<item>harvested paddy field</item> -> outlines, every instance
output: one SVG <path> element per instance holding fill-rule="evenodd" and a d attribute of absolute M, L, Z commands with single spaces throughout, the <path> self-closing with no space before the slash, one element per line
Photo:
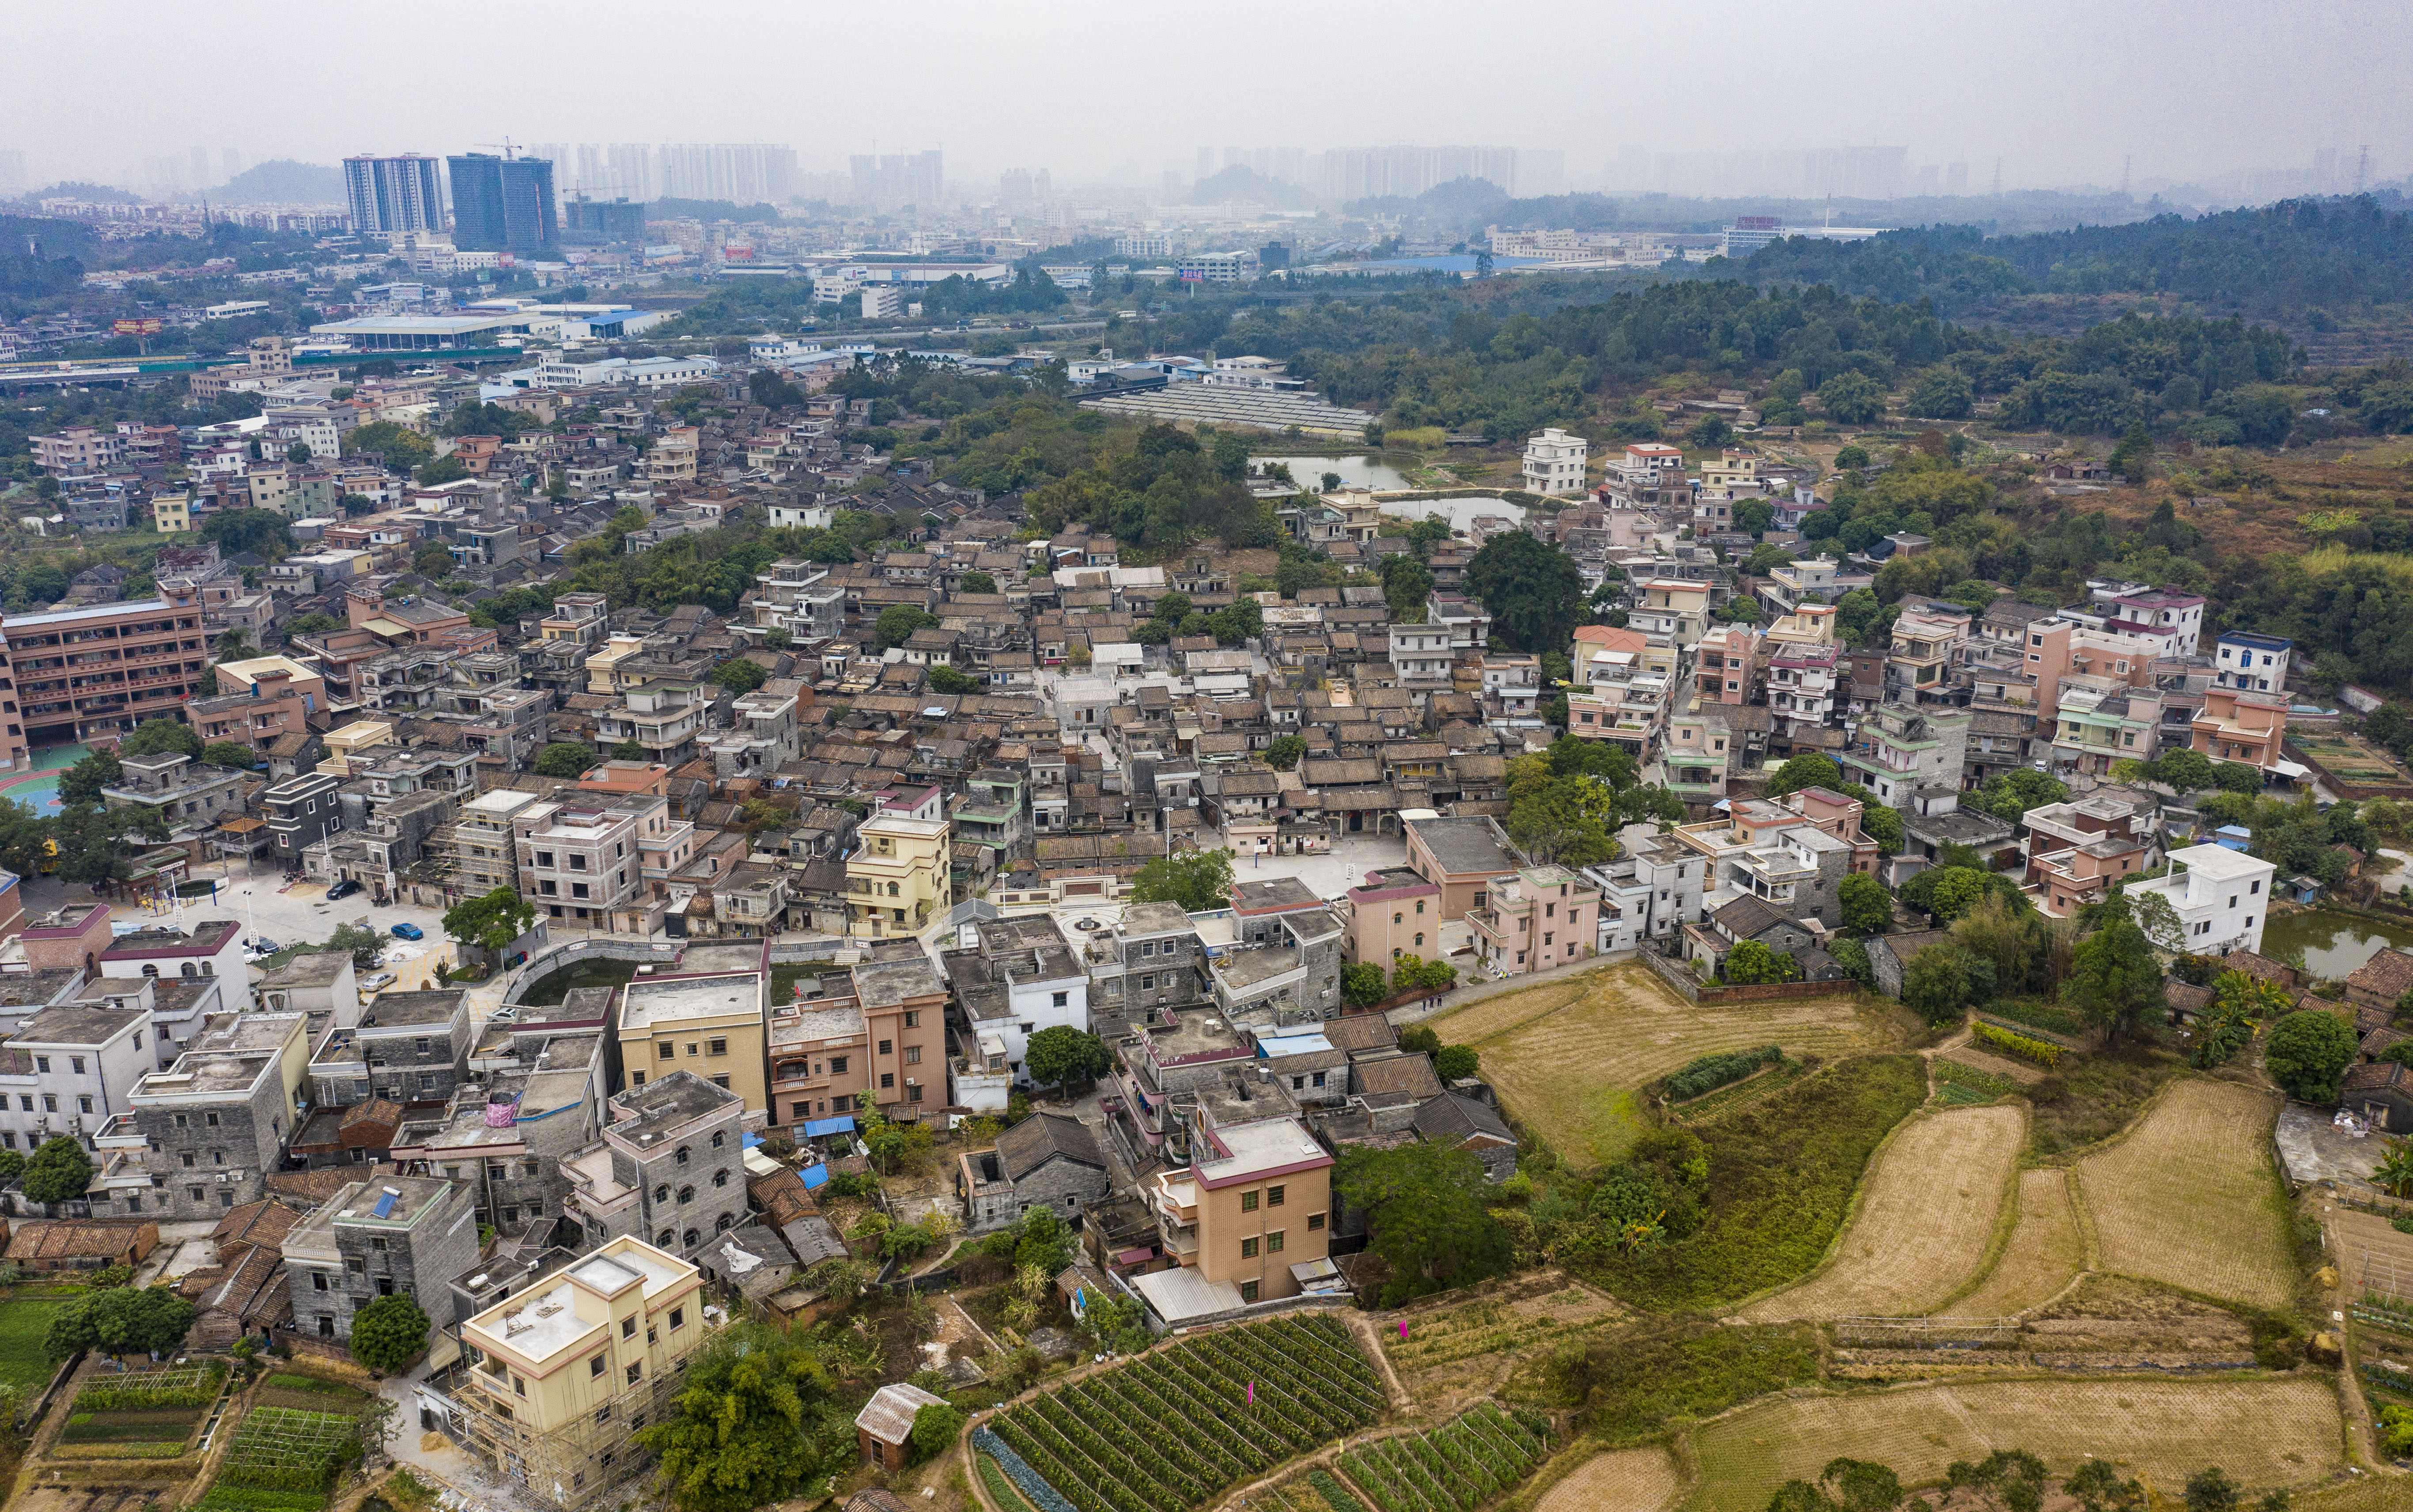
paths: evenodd
<path fill-rule="evenodd" d="M 1977 1274 L 1995 1233 L 2026 1131 L 2021 1111 L 2007 1105 L 1948 1109 L 1916 1117 L 1899 1131 L 1880 1155 L 1828 1267 L 1806 1282 L 1742 1310 L 1741 1316 L 1754 1323 L 1862 1315 L 1891 1316 L 1920 1312 L 1937 1306 Z"/>
<path fill-rule="evenodd" d="M 2259 1381 L 2012 1381 L 1930 1386 L 1850 1396 L 1770 1401 L 1703 1427 L 1694 1440 L 1700 1477 L 1687 1512 L 1760 1512 L 1787 1478 L 1814 1479 L 1828 1460 L 1842 1456 L 1887 1464 L 1907 1486 L 1939 1481 L 1953 1460 L 1978 1460 L 1996 1449 L 2025 1449 L 2042 1457 L 2056 1475 L 2065 1475 L 2090 1456 L 2110 1460 L 2124 1473 L 2172 1490 L 2213 1464 L 2251 1491 L 2319 1480 L 2340 1468 L 2342 1430 L 2333 1382 L 2309 1377 Z"/>
<path fill-rule="evenodd" d="M 1654 1447 L 1606 1451 L 1594 1455 L 1552 1485 L 1537 1502 L 1534 1512 L 1590 1512 L 1612 1507 L 1621 1512 L 1660 1512 L 1673 1505 L 1681 1488 L 1680 1475 L 1666 1449 Z"/>
<path fill-rule="evenodd" d="M 1471 1044 L 1480 1049 L 1485 1075 L 1514 1116 L 1575 1166 L 1597 1166 L 1622 1154 L 1641 1131 L 1638 1102 L 1644 1086 L 1703 1055 L 1777 1044 L 1790 1055 L 1813 1054 L 1829 1059 L 1891 1047 L 1900 1040 L 1884 1000 L 1848 996 L 1727 1004 L 1692 1003 L 1662 983 L 1644 966 L 1625 964 L 1589 973 L 1578 981 L 1502 995 L 1430 1021 L 1443 1044 Z"/>
<path fill-rule="evenodd" d="M 2067 1172 L 2059 1168 L 2037 1168 L 2020 1173 L 2017 1223 L 2006 1248 L 1992 1269 L 1970 1295 L 1940 1311 L 1949 1316 L 1974 1319 L 2008 1316 L 2046 1302 L 2065 1289 L 2084 1263 L 2084 1245 L 2070 1197 Z"/>
<path fill-rule="evenodd" d="M 2102 1268 L 2255 1307 L 2285 1306 L 2296 1290 L 2289 1222 L 2272 1164 L 2270 1134 L 2277 1105 L 2269 1094 L 2233 1084 L 2193 1080 L 2174 1084 L 2124 1139 L 2078 1164 L 2081 1193 L 2096 1226 Z"/>

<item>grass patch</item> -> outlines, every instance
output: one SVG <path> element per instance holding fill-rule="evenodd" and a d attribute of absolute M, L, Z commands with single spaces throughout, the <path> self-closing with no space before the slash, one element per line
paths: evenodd
<path fill-rule="evenodd" d="M 355 1401 L 366 1401 L 367 1394 L 349 1385 L 295 1372 L 277 1372 L 267 1376 L 267 1386 L 287 1390 L 308 1392 Z"/>
<path fill-rule="evenodd" d="M 1032 1512 L 1031 1508 L 992 1457 L 984 1454 L 975 1456 L 982 1480 L 991 1501 L 1004 1512 Z"/>
<path fill-rule="evenodd" d="M 1801 1060 L 1787 1059 L 1768 1070 L 1667 1111 L 1676 1122 L 1688 1126 L 1719 1119 L 1738 1108 L 1766 1098 L 1808 1073 L 1811 1068 Z"/>
<path fill-rule="evenodd" d="M 2031 999 L 1995 999 L 1985 1005 L 1982 1016 L 1990 1016 L 2071 1038 L 2083 1038 L 2088 1028 L 2073 1012 Z"/>
<path fill-rule="evenodd" d="M 2019 1084 L 2009 1079 L 1940 1057 L 1931 1063 L 1932 1075 L 1939 1085 L 1939 1097 L 1947 1103 L 1970 1104 L 1986 1102 L 2022 1090 Z"/>
<path fill-rule="evenodd" d="M 180 1443 L 201 1418 L 200 1409 L 157 1409 L 142 1411 L 75 1413 L 60 1435 L 63 1443 L 107 1444 L 157 1443 L 175 1437 Z"/>
<path fill-rule="evenodd" d="M 1744 1401 L 1816 1380 L 1818 1373 L 1818 1342 L 1814 1327 L 1806 1324 L 1728 1327 L 1703 1315 L 1639 1319 L 1633 1327 L 1535 1361 L 1512 1381 L 1511 1389 L 1552 1404 L 1578 1408 L 1577 1426 L 1611 1445 L 1645 1441 L 1684 1422 L 1705 1419 Z"/>
<path fill-rule="evenodd" d="M 2184 1058 L 2152 1044 L 2123 1040 L 2095 1053 L 2067 1056 L 2054 1071 L 2026 1090 L 2034 1106 L 2029 1149 L 2031 1157 L 2048 1158 L 2074 1151 L 2110 1137 L 2129 1124 L 2164 1084 L 2185 1069 Z"/>
<path fill-rule="evenodd" d="M 1818 1265 L 1842 1224 L 1872 1152 L 1890 1130 L 1928 1098 L 1925 1066 L 1917 1057 L 1895 1055 L 1849 1060 L 1743 1109 L 1705 1135 L 1710 1149 L 1710 1217 L 1691 1238 L 1634 1254 L 1609 1254 L 1588 1267 L 1586 1274 L 1626 1302 L 1661 1311 L 1709 1308 L 1798 1280 Z"/>
<path fill-rule="evenodd" d="M 52 1320 L 68 1305 L 68 1298 L 54 1297 L 30 1297 L 20 1294 L 0 1302 L 0 1384 L 15 1386 L 30 1393 L 38 1393 L 55 1371 L 43 1347 Z"/>

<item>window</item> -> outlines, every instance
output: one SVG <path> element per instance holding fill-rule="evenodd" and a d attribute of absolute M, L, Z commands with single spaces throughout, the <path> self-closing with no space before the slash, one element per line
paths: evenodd
<path fill-rule="evenodd" d="M 909 1011 L 904 1014 L 904 1027 L 910 1029 L 919 1027 L 920 1019 L 920 1011 Z"/>
<path fill-rule="evenodd" d="M 1282 1185 L 1273 1185 L 1267 1189 L 1267 1207 L 1280 1207 L 1284 1204 L 1286 1188 Z"/>
<path fill-rule="evenodd" d="M 85 1059 L 79 1056 L 70 1058 L 72 1074 L 80 1075 L 84 1075 L 86 1071 Z"/>
<path fill-rule="evenodd" d="M 895 1075 L 891 1073 L 882 1073 L 881 1078 L 881 1090 L 893 1090 L 895 1085 Z"/>
<path fill-rule="evenodd" d="M 1251 1212 L 1259 1209 L 1261 1193 L 1253 1190 L 1241 1193 L 1241 1211 Z"/>
<path fill-rule="evenodd" d="M 877 1048 L 880 1055 L 886 1056 L 893 1053 L 893 1041 L 885 1039 L 879 1041 Z"/>
<path fill-rule="evenodd" d="M 52 1070 L 50 1058 L 46 1056 L 36 1056 L 37 1072 L 40 1074 L 49 1074 Z"/>
<path fill-rule="evenodd" d="M 1059 991 L 1052 994 L 1051 1001 L 1053 1006 L 1061 1008 L 1068 1005 L 1069 998 L 1068 992 Z"/>
<path fill-rule="evenodd" d="M 607 1404 L 597 1411 L 593 1421 L 599 1425 L 606 1423 L 610 1420 L 612 1413 L 611 1407 Z M 596 1363 L 600 1366 L 600 1356 Z M 600 1373 L 600 1368 L 595 1373 Z"/>
<path fill-rule="evenodd" d="M 328 1280 L 325 1274 L 313 1272 L 312 1277 L 314 1290 L 324 1292 L 330 1289 Z"/>
<path fill-rule="evenodd" d="M 692 1186 L 682 1186 L 679 1191 L 677 1200 L 680 1205 L 688 1205 L 693 1201 L 694 1190 Z"/>
<path fill-rule="evenodd" d="M 670 1315 L 669 1324 L 671 1330 L 675 1331 L 684 1326 L 684 1309 L 674 1309 Z"/>
<path fill-rule="evenodd" d="M 918 1064 L 921 1060 L 921 1045 L 908 1045 L 905 1050 L 904 1060 L 906 1064 Z M 89 1103 L 90 1099 L 86 1098 L 84 1102 Z M 85 1111 L 91 1111 L 88 1106 Z"/>
<path fill-rule="evenodd" d="M 726 1038 L 712 1038 L 707 1043 L 706 1049 L 708 1055 L 717 1057 L 728 1055 L 728 1043 Z"/>
<path fill-rule="evenodd" d="M 1311 1232 L 1320 1231 L 1325 1227 L 1325 1214 L 1317 1213 L 1309 1215 L 1307 1225 L 1308 1230 Z"/>
<path fill-rule="evenodd" d="M 1241 1282 L 1240 1287 L 1243 1302 L 1253 1303 L 1259 1299 L 1260 1282 L 1254 1280 Z"/>
<path fill-rule="evenodd" d="M 1245 1259 L 1257 1257 L 1259 1253 L 1259 1240 L 1255 1236 L 1244 1238 L 1241 1241 L 1241 1257 Z"/>
<path fill-rule="evenodd" d="M 668 1041 L 658 1042 L 657 1047 L 658 1060 L 669 1060 L 674 1058 L 675 1052 L 674 1043 Z"/>
<path fill-rule="evenodd" d="M 526 1396 L 525 1380 L 515 1374 L 511 1377 L 514 1394 L 524 1397 Z"/>
<path fill-rule="evenodd" d="M 625 1339 L 633 1338 L 637 1325 L 637 1320 L 633 1317 L 622 1320 L 621 1327 L 621 1336 Z"/>
<path fill-rule="evenodd" d="M 1266 1247 L 1268 1253 L 1280 1253 L 1283 1251 L 1285 1231 L 1277 1230 L 1267 1234 Z"/>
<path fill-rule="evenodd" d="M 923 1090 L 921 1084 L 909 1082 L 906 1090 L 908 1104 L 922 1102 Z"/>
<path fill-rule="evenodd" d="M 600 1354 L 590 1359 L 590 1377 L 600 1377 L 604 1373 L 607 1362 L 607 1356 Z"/>
<path fill-rule="evenodd" d="M 829 1065 L 829 1073 L 833 1075 L 844 1075 L 848 1073 L 849 1057 L 836 1056 L 830 1059 Z"/>
<path fill-rule="evenodd" d="M 78 1100 L 81 1113 L 90 1114 L 95 1111 L 94 1100 L 93 1096 L 87 1094 L 79 1096 Z"/>

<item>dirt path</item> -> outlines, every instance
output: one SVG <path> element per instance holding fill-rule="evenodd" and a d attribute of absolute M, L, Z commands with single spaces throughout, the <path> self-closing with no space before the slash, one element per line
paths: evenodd
<path fill-rule="evenodd" d="M 1362 1312 L 1351 1312 L 1343 1316 L 1360 1345 L 1379 1368 L 1385 1381 L 1392 1410 L 1396 1412 L 1413 1410 L 1414 1401 L 1395 1370 L 1371 1321 Z"/>

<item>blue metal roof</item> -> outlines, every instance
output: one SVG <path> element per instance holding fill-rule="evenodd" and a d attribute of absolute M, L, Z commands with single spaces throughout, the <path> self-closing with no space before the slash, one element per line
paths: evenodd
<path fill-rule="evenodd" d="M 827 1165 L 818 1164 L 802 1169 L 802 1179 L 808 1190 L 816 1189 L 827 1183 L 830 1178 L 830 1175 Z"/>
<path fill-rule="evenodd" d="M 810 1120 L 804 1125 L 804 1134 L 808 1137 L 817 1137 L 833 1134 L 853 1132 L 856 1126 L 851 1115 Z"/>

